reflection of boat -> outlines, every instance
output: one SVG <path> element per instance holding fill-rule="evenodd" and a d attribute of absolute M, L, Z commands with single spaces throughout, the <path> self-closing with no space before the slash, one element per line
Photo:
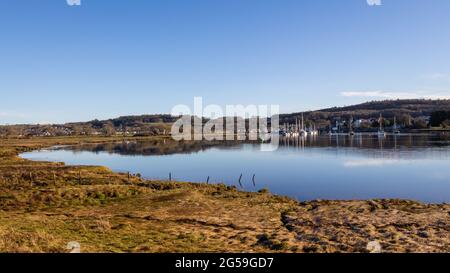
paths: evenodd
<path fill-rule="evenodd" d="M 379 124 L 378 137 L 384 137 L 386 136 L 386 132 L 384 130 L 383 121 L 384 121 L 381 113 L 380 115 Z"/>

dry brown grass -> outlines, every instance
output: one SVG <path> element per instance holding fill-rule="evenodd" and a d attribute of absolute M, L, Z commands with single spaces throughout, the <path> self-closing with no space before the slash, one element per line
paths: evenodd
<path fill-rule="evenodd" d="M 115 173 L 104 167 L 89 167 L 67 166 L 61 163 L 35 162 L 24 160 L 16 156 L 20 152 L 53 145 L 80 143 L 100 143 L 118 140 L 118 138 L 53 138 L 22 140 L 18 139 L 2 140 L 0 146 L 0 252 L 65 252 L 68 241 L 80 242 L 83 252 L 364 252 L 367 242 L 378 239 L 386 251 L 397 252 L 448 252 L 450 243 L 449 205 L 427 205 L 405 201 L 330 201 L 299 203 L 287 198 L 275 196 L 265 191 L 258 193 L 246 193 L 224 185 L 215 185 L 145 181 L 138 177 Z"/>

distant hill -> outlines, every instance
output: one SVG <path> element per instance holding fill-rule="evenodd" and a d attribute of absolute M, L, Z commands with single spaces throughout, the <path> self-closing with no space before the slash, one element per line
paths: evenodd
<path fill-rule="evenodd" d="M 424 117 L 429 117 L 433 112 L 440 111 L 450 111 L 450 100 L 436 100 L 414 99 L 406 100 L 394 100 L 372 101 L 355 105 L 340 107 L 335 107 L 306 112 L 304 113 L 304 117 L 311 120 L 347 118 L 351 116 L 355 118 L 376 118 L 381 114 L 386 118 L 392 118 L 395 116 L 409 115 L 413 118 Z M 100 127 L 108 122 L 112 122 L 115 127 L 125 126 L 132 127 L 139 126 L 143 124 L 168 123 L 173 123 L 180 117 L 175 117 L 168 115 L 142 115 L 140 116 L 126 116 L 103 121 L 91 121 L 90 123 L 94 126 Z M 285 114 L 280 116 L 282 120 L 300 117 L 302 113 Z"/>
<path fill-rule="evenodd" d="M 133 128 L 134 127 L 139 127 L 148 124 L 159 124 L 172 123 L 176 121 L 179 117 L 177 117 L 165 114 L 154 114 L 152 115 L 124 116 L 112 119 L 104 120 L 95 120 L 86 122 L 72 123 L 69 124 L 73 125 L 89 125 L 96 129 L 101 128 L 105 126 L 111 125 L 117 129 L 122 128 L 129 127 Z"/>
<path fill-rule="evenodd" d="M 304 115 L 306 119 L 315 120 L 327 120 L 352 117 L 365 119 L 377 117 L 381 114 L 386 118 L 390 118 L 404 116 L 406 115 L 415 118 L 426 116 L 430 116 L 432 112 L 439 111 L 450 111 L 450 100 L 436 100 L 414 99 L 409 99 L 407 100 L 395 100 L 373 101 L 349 106 L 328 108 L 314 111 L 305 112 Z M 301 113 L 284 114 L 280 116 L 280 120 L 285 121 L 292 120 L 301 116 Z"/>
<path fill-rule="evenodd" d="M 382 113 L 388 117 L 390 117 L 396 114 L 409 114 L 413 117 L 424 116 L 429 116 L 433 111 L 444 110 L 450 110 L 450 100 L 430 100 L 418 99 L 412 100 L 396 100 L 374 101 L 364 103 L 356 105 L 341 107 L 337 107 L 320 110 L 319 112 L 340 113 L 354 113 L 360 115 L 364 115 L 376 113 Z"/>

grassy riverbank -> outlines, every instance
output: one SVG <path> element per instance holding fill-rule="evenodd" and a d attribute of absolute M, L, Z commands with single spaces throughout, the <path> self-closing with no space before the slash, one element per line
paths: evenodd
<path fill-rule="evenodd" d="M 450 205 L 427 205 L 411 201 L 391 200 L 345 201 L 316 201 L 300 203 L 288 198 L 275 196 L 265 191 L 254 193 L 240 192 L 236 188 L 223 185 L 213 185 L 186 183 L 171 183 L 163 181 L 147 181 L 138 177 L 115 173 L 105 167 L 95 166 L 67 166 L 61 163 L 39 162 L 25 160 L 18 157 L 19 153 L 49 146 L 85 143 L 102 143 L 120 141 L 124 138 L 102 137 L 66 138 L 1 139 L 0 150 L 0 252 L 65 252 L 67 243 L 73 241 L 79 242 L 83 252 L 365 252 L 368 241 L 378 240 L 386 252 L 450 252 Z"/>

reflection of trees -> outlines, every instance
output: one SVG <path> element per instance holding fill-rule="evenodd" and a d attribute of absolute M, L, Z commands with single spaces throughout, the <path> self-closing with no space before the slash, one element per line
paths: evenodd
<path fill-rule="evenodd" d="M 306 147 L 332 147 L 336 146 L 343 147 L 355 147 L 371 149 L 379 149 L 381 144 L 386 149 L 391 149 L 405 147 L 403 148 L 438 147 L 445 147 L 450 146 L 450 135 L 446 134 L 439 135 L 389 135 L 385 137 L 379 137 L 376 135 L 357 135 L 353 136 L 343 135 L 336 136 L 336 135 L 331 136 L 288 138 L 281 138 L 280 145 L 285 146 L 295 146 L 295 144 L 300 142 Z"/>
<path fill-rule="evenodd" d="M 368 156 L 388 158 L 395 157 L 409 158 L 413 157 L 417 158 L 429 156 L 438 157 L 450 157 L 450 135 L 398 135 L 400 136 L 389 135 L 383 138 L 376 136 L 366 135 L 362 136 L 358 135 L 353 136 L 343 135 L 339 136 L 324 136 L 289 138 L 280 138 L 280 149 L 324 148 L 324 152 L 328 151 L 336 153 L 359 153 Z M 169 139 L 163 140 L 109 143 L 101 144 L 92 144 L 58 148 L 62 149 L 76 151 L 105 152 L 126 155 L 164 155 L 188 153 L 194 153 L 213 148 L 220 149 L 227 149 L 238 148 L 244 144 L 251 144 L 256 142 L 224 141 L 176 141 Z"/>
<path fill-rule="evenodd" d="M 78 151 L 103 152 L 114 153 L 124 155 L 165 155 L 183 153 L 193 153 L 205 150 L 211 148 L 226 148 L 235 147 L 244 143 L 236 141 L 214 141 L 210 142 L 206 141 L 185 141 L 163 140 L 153 140 L 155 141 L 129 142 L 130 141 L 112 143 L 80 145 L 76 146 L 66 147 L 59 148 L 64 150 Z"/>

